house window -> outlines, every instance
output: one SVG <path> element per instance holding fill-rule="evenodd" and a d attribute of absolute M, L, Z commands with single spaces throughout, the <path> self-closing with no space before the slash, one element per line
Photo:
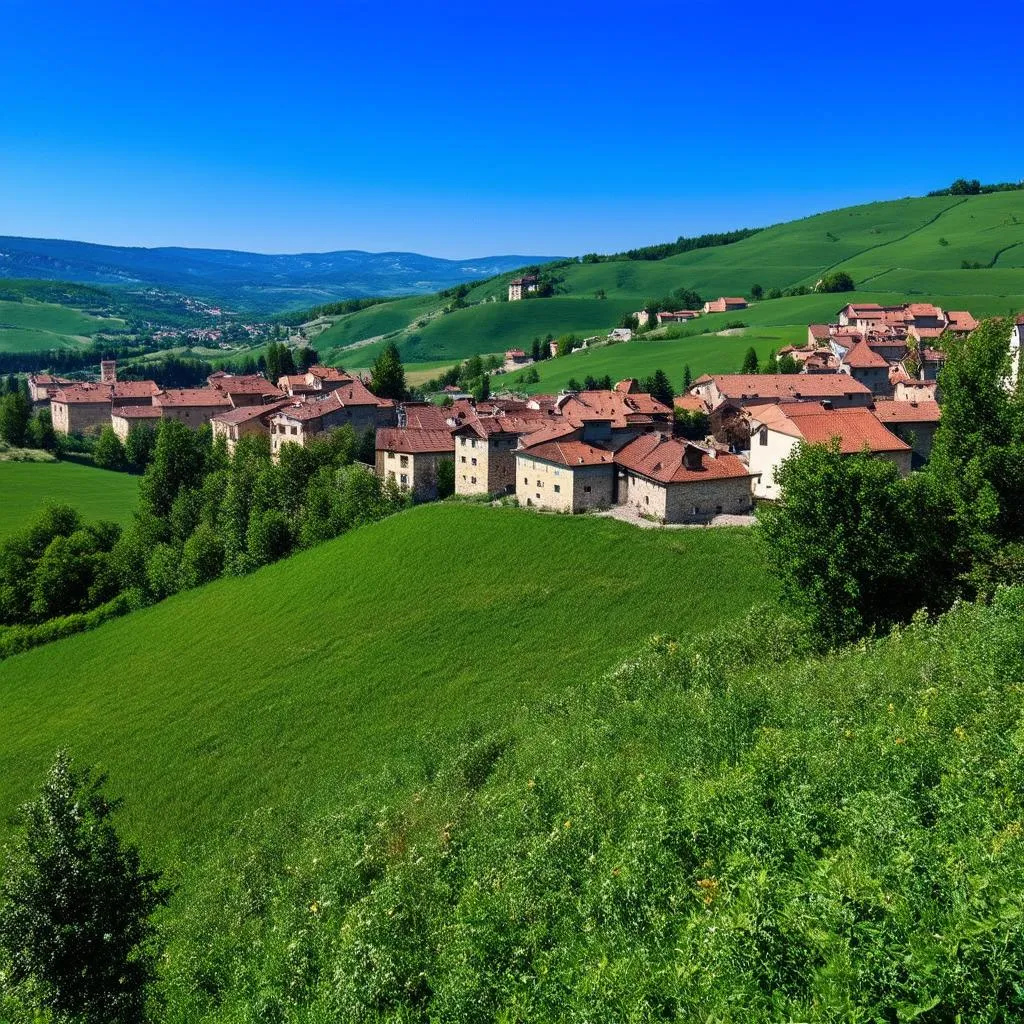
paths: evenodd
<path fill-rule="evenodd" d="M 474 456 L 471 460 L 471 464 L 474 466 L 478 465 L 477 464 L 477 460 Z"/>
<path fill-rule="evenodd" d="M 461 463 L 464 464 L 466 463 L 466 456 L 462 455 L 464 456 L 461 456 Z"/>
<path fill-rule="evenodd" d="M 762 446 L 767 446 L 768 442 L 768 433 L 767 428 L 762 428 L 759 433 L 759 444 Z"/>
<path fill-rule="evenodd" d="M 460 437 L 459 442 L 460 440 L 460 446 L 465 446 L 466 442 L 466 438 L 464 437 Z"/>
<path fill-rule="evenodd" d="M 543 483 L 541 480 L 537 480 L 536 485 L 539 489 L 543 487 Z"/>
<path fill-rule="evenodd" d="M 471 440 L 471 446 L 472 448 L 476 448 L 477 444 L 476 439 L 474 438 L 472 439 Z"/>
<path fill-rule="evenodd" d="M 591 486 L 586 484 L 583 488 L 584 493 L 590 493 L 591 491 Z"/>
<path fill-rule="evenodd" d="M 290 431 L 291 435 L 296 435 L 298 432 L 298 428 L 295 426 L 291 426 Z"/>
<path fill-rule="evenodd" d="M 403 486 L 406 486 L 408 483 L 408 475 L 404 473 L 400 475 L 400 481 Z"/>
<path fill-rule="evenodd" d="M 392 461 L 395 457 L 395 453 L 393 452 L 387 452 L 387 458 Z"/>
<path fill-rule="evenodd" d="M 555 493 L 560 493 L 560 486 L 559 484 L 555 484 L 553 489 Z"/>
<path fill-rule="evenodd" d="M 400 465 L 403 467 L 407 467 L 409 463 L 408 456 L 403 454 L 400 458 Z"/>
<path fill-rule="evenodd" d="M 528 484 L 528 477 L 524 477 L 524 484 Z"/>
<path fill-rule="evenodd" d="M 477 478 L 474 476 L 471 477 L 471 482 L 472 484 L 476 484 L 477 482 Z"/>

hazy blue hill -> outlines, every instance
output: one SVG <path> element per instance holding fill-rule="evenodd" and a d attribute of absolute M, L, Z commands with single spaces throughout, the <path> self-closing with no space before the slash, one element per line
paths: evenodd
<path fill-rule="evenodd" d="M 264 254 L 215 249 L 118 247 L 75 241 L 0 236 L 0 278 L 28 278 L 105 284 L 146 285 L 175 289 L 256 310 L 288 308 L 351 297 L 435 292 L 459 283 L 481 280 L 549 257 L 506 255 L 450 260 L 403 252 L 370 253 L 356 250 L 298 254 Z"/>

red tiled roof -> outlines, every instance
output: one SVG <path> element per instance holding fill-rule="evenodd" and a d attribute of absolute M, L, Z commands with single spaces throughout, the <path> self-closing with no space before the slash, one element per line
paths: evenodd
<path fill-rule="evenodd" d="M 404 407 L 407 427 L 415 429 L 425 429 L 448 430 L 447 420 L 449 416 L 449 411 L 431 403 L 407 403 Z"/>
<path fill-rule="evenodd" d="M 414 454 L 440 453 L 454 451 L 454 442 L 451 432 L 446 430 L 424 430 L 390 427 L 377 428 L 376 437 L 376 450 L 391 451 Z"/>
<path fill-rule="evenodd" d="M 613 453 L 578 440 L 556 440 L 532 444 L 528 447 L 518 450 L 516 454 L 572 468 L 613 463 Z"/>
<path fill-rule="evenodd" d="M 687 411 L 706 412 L 706 403 L 698 396 L 690 394 L 675 396 L 674 401 L 675 409 L 681 409 Z"/>
<path fill-rule="evenodd" d="M 703 482 L 708 480 L 747 477 L 751 476 L 748 468 L 737 456 L 726 454 L 712 455 L 699 446 L 658 433 L 642 434 L 615 453 L 614 461 L 628 470 L 666 485 Z M 688 468 L 683 459 L 687 450 L 703 453 L 699 468 Z"/>
<path fill-rule="evenodd" d="M 283 401 L 279 401 L 264 405 L 241 406 L 218 414 L 212 417 L 212 421 L 235 425 L 243 423 L 261 417 L 268 417 L 291 403 L 294 399 L 285 398 Z"/>
<path fill-rule="evenodd" d="M 112 385 L 84 383 L 59 389 L 53 396 L 53 401 L 62 404 L 99 404 L 110 403 L 112 399 Z"/>
<path fill-rule="evenodd" d="M 757 398 L 798 399 L 813 399 L 870 394 L 869 388 L 845 374 L 732 374 L 728 375 L 714 375 L 707 379 L 714 381 L 720 393 L 727 398 L 748 400 Z M 694 384 L 703 382 L 706 378 L 701 378 Z"/>
<path fill-rule="evenodd" d="M 829 324 L 808 324 L 808 330 L 811 336 L 817 340 L 827 340 L 830 336 Z"/>
<path fill-rule="evenodd" d="M 526 354 L 524 350 L 516 348 L 508 350 L 505 353 L 506 358 L 515 358 L 524 357 Z"/>
<path fill-rule="evenodd" d="M 978 322 L 976 318 L 968 311 L 947 311 L 946 316 L 949 329 L 958 332 L 970 332 L 977 328 Z"/>
<path fill-rule="evenodd" d="M 160 418 L 162 414 L 161 408 L 154 405 L 129 405 L 125 406 L 117 406 L 113 407 L 111 413 L 113 417 L 117 417 L 125 419 L 153 419 Z"/>
<path fill-rule="evenodd" d="M 113 399 L 153 397 L 160 393 L 160 388 L 154 381 L 148 380 L 141 381 L 120 381 L 113 384 Z"/>
<path fill-rule="evenodd" d="M 913 317 L 928 317 L 941 318 L 942 311 L 935 305 L 928 303 L 909 303 L 904 307 L 907 313 Z"/>
<path fill-rule="evenodd" d="M 937 402 L 933 400 L 910 401 L 880 400 L 875 403 L 874 412 L 878 419 L 884 423 L 938 423 L 941 417 L 941 408 Z"/>
<path fill-rule="evenodd" d="M 219 373 L 210 375 L 207 379 L 211 386 L 227 394 L 257 394 L 270 397 L 282 397 L 281 390 L 265 378 L 259 375 L 235 375 Z"/>
<path fill-rule="evenodd" d="M 781 433 L 815 444 L 828 443 L 836 436 L 840 441 L 840 451 L 844 454 L 854 454 L 866 448 L 871 452 L 908 451 L 908 445 L 885 427 L 870 408 L 826 409 L 818 402 L 780 402 L 747 407 L 751 419 Z"/>
<path fill-rule="evenodd" d="M 230 400 L 225 394 L 215 387 L 207 388 L 179 389 L 168 389 L 154 397 L 153 404 L 159 407 L 197 407 L 201 408 L 218 407 L 230 407 Z"/>
<path fill-rule="evenodd" d="M 888 361 L 871 349 L 867 342 L 863 340 L 852 347 L 843 358 L 843 362 L 848 366 L 857 369 L 880 368 L 888 368 Z"/>
<path fill-rule="evenodd" d="M 322 381 L 334 382 L 337 381 L 343 382 L 353 378 L 342 369 L 334 367 L 329 367 L 317 364 L 309 367 L 307 373 Z"/>

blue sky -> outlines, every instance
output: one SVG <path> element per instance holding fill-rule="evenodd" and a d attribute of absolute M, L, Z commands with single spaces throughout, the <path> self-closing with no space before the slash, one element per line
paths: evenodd
<path fill-rule="evenodd" d="M 613 250 L 711 230 L 769 223 L 856 202 L 923 193 L 961 175 L 1001 181 L 1024 177 L 1020 56 L 1008 41 L 1020 34 L 1020 1 L 984 3 L 971 8 L 901 2 L 758 4 L 701 2 L 515 3 L 264 2 L 0 0 L 0 233 L 72 238 L 117 244 L 210 246 L 272 252 L 403 249 L 456 258 L 503 253 L 554 255 Z"/>

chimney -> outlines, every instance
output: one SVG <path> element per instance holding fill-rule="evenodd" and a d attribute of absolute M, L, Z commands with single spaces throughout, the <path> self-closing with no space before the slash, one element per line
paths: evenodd
<path fill-rule="evenodd" d="M 704 454 L 703 450 L 695 446 L 687 444 L 684 448 L 683 457 L 683 464 L 686 469 L 693 470 L 701 470 L 703 463 L 703 458 Z"/>
<path fill-rule="evenodd" d="M 117 369 L 115 360 L 102 360 L 100 364 L 100 371 L 101 383 L 108 384 L 113 384 L 117 382 Z"/>

